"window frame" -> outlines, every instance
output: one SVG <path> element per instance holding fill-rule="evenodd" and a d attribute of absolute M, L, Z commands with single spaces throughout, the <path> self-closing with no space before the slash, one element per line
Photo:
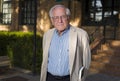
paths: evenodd
<path fill-rule="evenodd" d="M 85 25 L 88 26 L 95 26 L 102 25 L 102 17 L 103 17 L 102 14 L 102 7 L 98 6 L 100 7 L 97 7 L 96 2 L 97 1 L 101 1 L 99 0 L 85 0 L 84 3 L 85 6 L 81 9 L 83 10 L 82 13 L 83 11 L 82 15 L 83 14 L 82 18 L 83 22 L 82 20 L 82 25 L 85 26 Z M 101 20 L 99 21 L 97 21 L 97 15 L 98 17 L 97 13 L 100 12 L 101 10 L 101 15 L 99 15 L 101 18 Z M 86 1 L 87 1 L 87 2 L 86 3 Z M 93 1 L 95 2 L 92 2 Z M 93 5 L 92 6 L 92 4 L 93 4 Z"/>
<path fill-rule="evenodd" d="M 111 18 L 117 21 L 115 22 L 114 26 L 116 23 L 117 25 L 118 19 L 117 17 L 119 12 L 118 9 L 118 5 L 120 2 L 119 0 L 117 1 L 111 0 L 110 4 L 107 4 L 108 5 L 110 6 L 106 7 L 105 8 L 104 5 L 106 6 L 106 4 L 107 1 L 108 0 L 104 0 L 105 2 L 105 3 L 103 2 L 102 1 L 102 0 L 85 0 L 83 3 L 83 5 L 84 5 L 82 9 L 82 16 L 83 14 L 82 18 L 83 22 L 82 20 L 82 25 L 85 26 L 99 26 L 108 25 L 111 23 L 105 23 L 110 21 L 108 20 Z M 101 2 L 101 6 L 98 6 L 98 8 L 95 2 L 94 5 L 96 5 L 92 7 L 92 3 L 91 5 L 92 1 L 96 1 L 94 2 L 99 1 Z M 98 15 L 101 17 L 101 20 L 97 21 L 94 21 L 97 19 L 94 19 L 99 16 L 97 15 L 95 14 L 99 12 L 100 12 L 101 14 L 102 15 Z M 90 15 L 93 10 L 93 19 L 89 18 L 92 16 Z M 117 5 L 117 9 L 116 7 Z M 87 1 L 89 2 L 86 2 Z M 115 13 L 117 14 L 114 14 Z"/>
<path fill-rule="evenodd" d="M 10 0 L 1 0 L 1 23 L 0 24 L 9 25 L 12 23 L 12 1 Z"/>
<path fill-rule="evenodd" d="M 35 17 L 36 13 L 35 12 L 35 3 L 34 5 L 35 1 L 33 0 L 20 0 L 19 5 L 20 8 L 19 13 L 19 24 L 22 25 L 33 25 L 37 22 L 34 22 L 36 18 Z"/>

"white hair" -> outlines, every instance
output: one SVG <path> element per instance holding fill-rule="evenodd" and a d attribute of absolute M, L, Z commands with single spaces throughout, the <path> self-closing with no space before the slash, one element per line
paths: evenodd
<path fill-rule="evenodd" d="M 66 13 L 66 15 L 70 16 L 71 12 L 70 14 L 70 10 L 63 5 L 56 5 L 52 7 L 49 12 L 49 16 L 52 17 L 53 17 L 53 10 L 56 8 L 60 7 L 65 9 Z"/>

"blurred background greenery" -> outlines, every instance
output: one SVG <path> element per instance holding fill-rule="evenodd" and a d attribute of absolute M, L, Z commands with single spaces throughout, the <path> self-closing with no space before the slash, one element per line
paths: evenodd
<path fill-rule="evenodd" d="M 9 56 L 9 57 L 11 61 L 12 67 L 17 67 L 25 69 L 32 70 L 33 68 L 33 58 L 34 54 L 33 56 L 34 52 L 33 50 L 34 46 L 34 33 L 32 32 L 26 32 L 28 33 L 24 32 L 2 32 L 1 30 L 0 35 L 0 56 L 5 56 L 3 55 L 7 56 L 5 55 Z M 37 73 L 40 73 L 40 69 L 42 60 L 42 38 L 38 33 L 36 36 L 36 68 L 35 68 Z"/>

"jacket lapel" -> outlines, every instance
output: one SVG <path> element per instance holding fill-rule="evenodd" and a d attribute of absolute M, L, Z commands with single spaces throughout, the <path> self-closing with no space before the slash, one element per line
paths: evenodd
<path fill-rule="evenodd" d="M 70 56 L 69 54 L 69 58 L 70 72 L 71 75 L 72 71 L 74 61 L 76 48 L 77 38 L 77 34 L 76 30 L 72 27 L 70 27 L 69 41 L 69 52 Z"/>
<path fill-rule="evenodd" d="M 47 40 L 46 44 L 47 42 L 45 52 L 46 57 L 45 55 L 46 59 L 46 63 L 47 65 L 48 53 L 49 49 L 52 38 L 54 30 L 54 29 L 51 30 L 50 31 L 47 36 L 49 37 L 45 37 L 48 39 L 45 40 Z"/>

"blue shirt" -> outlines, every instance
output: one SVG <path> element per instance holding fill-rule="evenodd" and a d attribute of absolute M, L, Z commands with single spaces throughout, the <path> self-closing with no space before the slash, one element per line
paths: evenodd
<path fill-rule="evenodd" d="M 52 38 L 49 50 L 48 63 L 48 72 L 49 72 L 54 75 L 62 76 L 69 75 L 69 28 L 70 30 L 69 26 L 66 30 L 65 29 L 63 33 L 62 31 L 62 35 L 59 35 L 56 29 L 55 31 Z"/>

